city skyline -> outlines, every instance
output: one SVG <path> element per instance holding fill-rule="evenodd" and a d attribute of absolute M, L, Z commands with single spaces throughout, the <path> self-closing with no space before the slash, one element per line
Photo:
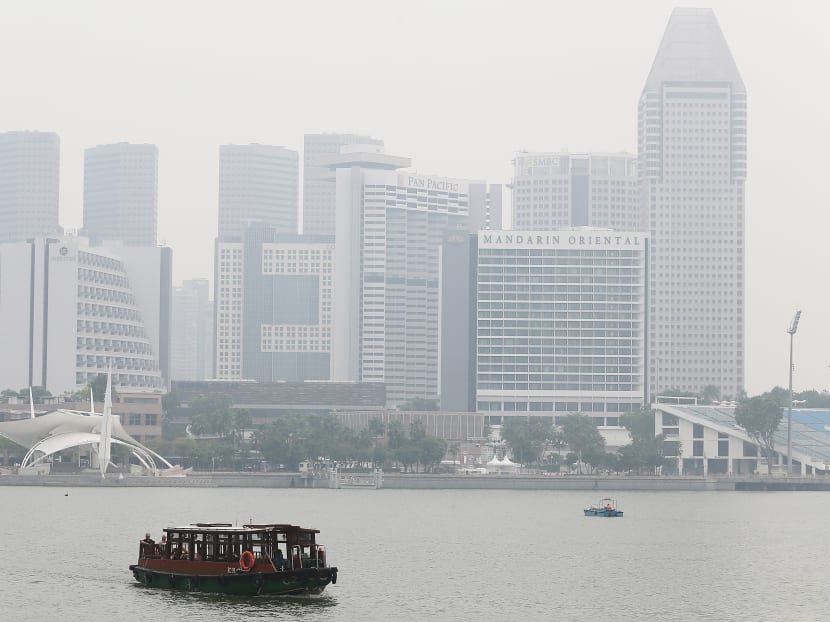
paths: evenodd
<path fill-rule="evenodd" d="M 363 133 L 385 141 L 388 152 L 412 155 L 422 173 L 504 182 L 510 180 L 510 161 L 517 151 L 636 152 L 636 103 L 674 3 L 653 1 L 637 4 L 637 20 L 631 20 L 631 7 L 608 2 L 581 8 L 532 3 L 477 3 L 474 20 L 460 7 L 427 4 L 418 12 L 380 3 L 360 3 L 373 18 L 354 29 L 356 12 L 333 4 L 320 16 L 300 6 L 286 9 L 284 33 L 266 19 L 246 20 L 207 7 L 196 19 L 202 28 L 181 41 L 180 27 L 194 16 L 177 6 L 162 18 L 161 5 L 148 3 L 126 24 L 115 10 L 103 6 L 93 28 L 84 24 L 84 10 L 69 10 L 56 3 L 45 25 L 30 8 L 19 7 L 10 18 L 10 37 L 1 44 L 9 57 L 20 48 L 37 51 L 11 67 L 5 131 L 30 129 L 57 133 L 61 140 L 61 225 L 78 230 L 82 224 L 83 149 L 124 140 L 159 146 L 159 239 L 174 248 L 175 281 L 211 275 L 218 189 L 218 144 L 259 142 L 301 151 L 304 133 Z M 795 390 L 830 386 L 830 327 L 820 320 L 830 311 L 830 294 L 821 285 L 822 267 L 830 263 L 830 251 L 823 248 L 823 222 L 819 207 L 828 201 L 818 156 L 830 134 L 824 115 L 829 93 L 814 80 L 830 56 L 830 46 L 820 33 L 819 3 L 803 3 L 799 12 L 785 12 L 774 5 L 709 2 L 727 39 L 749 93 L 749 169 L 746 204 L 746 387 L 750 395 L 787 382 L 788 323 L 797 308 L 805 310 L 795 341 Z M 139 44 L 139 55 L 118 45 L 108 60 L 97 56 L 102 42 L 141 42 L 152 27 L 158 50 Z M 319 29 L 331 39 L 318 50 L 299 49 L 303 39 Z M 253 31 L 214 48 L 230 21 Z M 103 91 L 96 85 L 99 71 L 110 71 L 127 59 L 131 70 L 114 73 Z M 368 53 L 377 44 L 400 52 L 389 62 Z M 263 61 L 276 60 L 275 79 L 264 79 Z M 353 57 L 372 58 L 361 73 L 353 70 Z M 321 93 L 346 90 L 353 98 L 321 97 Z M 430 32 L 431 49 L 417 44 L 423 32 Z M 331 51 L 339 44 L 350 52 L 334 59 Z M 425 87 L 414 93 L 410 83 L 416 76 Z M 271 51 L 254 34 L 267 34 Z M 284 41 L 273 44 L 273 34 L 288 34 Z M 450 93 L 452 97 L 429 98 L 432 92 Z M 220 97 L 220 88 L 239 97 Z"/>

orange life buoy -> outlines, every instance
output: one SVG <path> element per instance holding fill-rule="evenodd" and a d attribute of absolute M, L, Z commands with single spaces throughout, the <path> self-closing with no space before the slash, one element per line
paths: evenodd
<path fill-rule="evenodd" d="M 244 571 L 248 571 L 252 569 L 254 565 L 255 560 L 254 556 L 252 552 L 248 550 L 245 550 L 240 557 L 239 562 L 240 569 Z"/>

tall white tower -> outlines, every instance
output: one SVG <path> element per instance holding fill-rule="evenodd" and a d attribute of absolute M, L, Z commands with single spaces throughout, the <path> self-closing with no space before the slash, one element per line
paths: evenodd
<path fill-rule="evenodd" d="M 59 159 L 60 143 L 58 135 L 50 132 L 15 131 L 0 134 L 0 243 L 22 241 L 32 238 L 60 233 L 59 218 Z"/>
<path fill-rule="evenodd" d="M 90 148 L 85 151 L 84 170 L 84 231 L 94 244 L 107 240 L 120 241 L 130 245 L 155 246 L 157 241 L 158 151 L 155 145 L 118 143 Z"/>
<path fill-rule="evenodd" d="M 744 213 L 747 164 L 747 101 L 745 88 L 712 9 L 674 9 L 639 101 L 638 120 L 639 167 L 643 225 L 651 233 L 649 363 L 650 395 L 671 389 L 699 392 L 708 385 L 717 386 L 722 396 L 737 396 L 744 387 L 745 265 Z"/>
<path fill-rule="evenodd" d="M 327 167 L 317 165 L 319 158 L 339 154 L 342 147 L 346 145 L 359 144 L 383 147 L 383 141 L 366 136 L 355 134 L 321 133 L 304 135 L 303 198 L 303 234 L 335 235 L 335 174 Z"/>

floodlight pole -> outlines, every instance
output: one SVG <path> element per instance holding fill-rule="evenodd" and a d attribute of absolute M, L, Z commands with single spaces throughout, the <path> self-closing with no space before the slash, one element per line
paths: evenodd
<path fill-rule="evenodd" d="M 790 337 L 789 377 L 789 401 L 787 431 L 787 477 L 791 476 L 792 472 L 792 417 L 793 395 L 793 346 L 794 336 L 797 331 L 799 320 L 800 320 L 801 310 L 797 310 L 788 330 Z"/>

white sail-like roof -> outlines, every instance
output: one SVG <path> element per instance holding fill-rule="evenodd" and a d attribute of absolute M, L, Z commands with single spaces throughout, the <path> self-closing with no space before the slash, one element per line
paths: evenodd
<path fill-rule="evenodd" d="M 7 438 L 29 450 L 20 467 L 25 467 L 38 462 L 51 455 L 68 449 L 90 444 L 97 454 L 101 443 L 104 418 L 101 414 L 67 410 L 57 410 L 38 417 L 16 421 L 0 422 L 0 435 Z M 111 442 L 128 447 L 144 466 L 150 470 L 157 471 L 156 460 L 168 468 L 173 467 L 169 462 L 131 437 L 124 429 L 117 417 L 112 417 L 110 438 Z M 34 454 L 41 454 L 36 459 Z"/>

